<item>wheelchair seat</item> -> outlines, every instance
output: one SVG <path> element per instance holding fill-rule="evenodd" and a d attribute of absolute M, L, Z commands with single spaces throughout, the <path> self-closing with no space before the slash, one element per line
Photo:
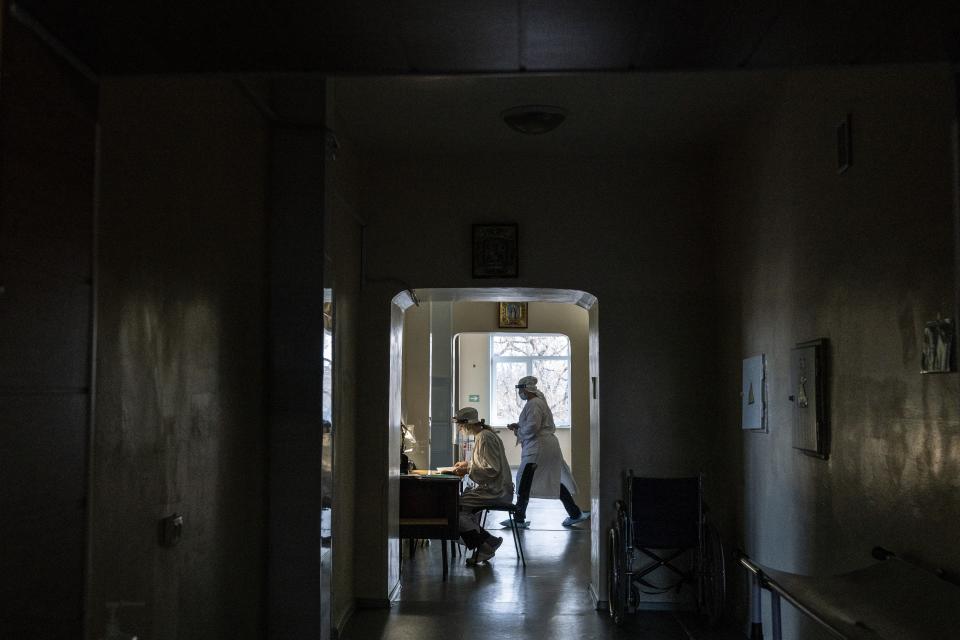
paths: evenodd
<path fill-rule="evenodd" d="M 632 524 L 632 539 L 637 546 L 658 549 L 690 548 L 698 545 L 701 511 L 701 477 L 671 478 L 654 478 L 630 476 L 630 480 L 627 488 Z"/>
<path fill-rule="evenodd" d="M 722 613 L 725 590 L 725 575 L 722 545 L 718 533 L 707 521 L 703 495 L 703 476 L 672 478 L 636 477 L 631 470 L 625 478 L 625 500 L 618 500 L 615 524 L 608 535 L 608 589 L 610 613 L 618 623 L 641 606 L 641 594 L 661 594 L 690 585 L 693 589 L 697 607 L 713 623 L 718 622 Z M 664 575 L 673 576 L 671 580 L 664 580 Z"/>

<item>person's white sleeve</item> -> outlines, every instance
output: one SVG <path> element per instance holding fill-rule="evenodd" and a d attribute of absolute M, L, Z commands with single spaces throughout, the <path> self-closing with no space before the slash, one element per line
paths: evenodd
<path fill-rule="evenodd" d="M 521 442 L 525 442 L 537 436 L 542 426 L 543 420 L 543 413 L 538 403 L 532 401 L 528 401 L 523 410 L 518 420 L 518 425 L 517 434 Z"/>
<path fill-rule="evenodd" d="M 538 435 L 543 426 L 545 415 L 543 409 L 539 403 L 534 403 L 528 419 L 527 435 L 533 436 Z"/>

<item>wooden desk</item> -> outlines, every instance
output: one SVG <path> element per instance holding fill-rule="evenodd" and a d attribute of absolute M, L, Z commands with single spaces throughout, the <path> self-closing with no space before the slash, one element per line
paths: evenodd
<path fill-rule="evenodd" d="M 448 572 L 446 541 L 459 539 L 458 522 L 459 510 L 460 478 L 455 476 L 434 477 L 413 475 L 400 475 L 399 507 L 399 539 L 433 539 L 442 540 L 443 576 L 445 580 Z"/>

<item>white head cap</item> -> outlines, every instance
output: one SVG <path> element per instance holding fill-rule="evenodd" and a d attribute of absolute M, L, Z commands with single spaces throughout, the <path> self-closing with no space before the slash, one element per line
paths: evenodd
<path fill-rule="evenodd" d="M 518 381 L 516 388 L 536 392 L 538 391 L 537 386 L 538 378 L 531 376 L 525 376 Z"/>
<path fill-rule="evenodd" d="M 465 423 L 468 424 L 475 424 L 479 423 L 478 413 L 476 409 L 472 407 L 463 407 L 457 411 L 453 420 L 459 424 Z"/>

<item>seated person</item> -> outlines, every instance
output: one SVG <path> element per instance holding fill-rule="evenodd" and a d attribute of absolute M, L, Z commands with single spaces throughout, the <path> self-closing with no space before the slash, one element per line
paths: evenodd
<path fill-rule="evenodd" d="M 454 419 L 464 436 L 473 436 L 475 440 L 471 460 L 458 462 L 454 466 L 454 473 L 461 477 L 467 475 L 477 485 L 464 491 L 460 499 L 459 531 L 464 544 L 470 549 L 476 549 L 476 555 L 467 562 L 472 565 L 491 559 L 502 542 L 502 538 L 492 536 L 480 526 L 477 511 L 488 505 L 507 502 L 512 502 L 514 487 L 509 466 L 501 439 L 491 428 L 478 419 L 478 411 L 472 407 L 465 407 L 458 410 Z"/>

